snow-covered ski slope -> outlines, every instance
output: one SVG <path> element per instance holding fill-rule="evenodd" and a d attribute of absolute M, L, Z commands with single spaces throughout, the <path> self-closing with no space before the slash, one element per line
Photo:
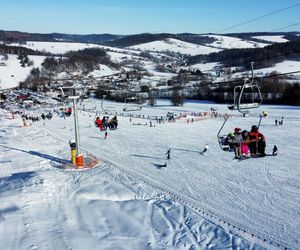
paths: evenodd
<path fill-rule="evenodd" d="M 81 143 L 82 149 L 95 155 L 102 160 L 101 166 L 92 170 L 80 171 L 63 171 L 57 168 L 57 164 L 63 159 L 69 158 L 68 140 L 74 137 L 73 117 L 65 119 L 56 116 L 43 125 L 42 121 L 25 128 L 19 127 L 22 123 L 20 118 L 12 120 L 9 113 L 1 111 L 0 146 L 1 165 L 0 174 L 0 213 L 1 249 L 26 249 L 30 248 L 47 249 L 81 249 L 85 248 L 102 249 L 188 249 L 192 248 L 207 249 L 215 248 L 250 249 L 266 248 L 271 249 L 299 249 L 299 215 L 300 201 L 299 193 L 300 167 L 299 163 L 300 133 L 300 109 L 296 107 L 282 106 L 263 106 L 254 112 L 251 117 L 244 118 L 237 116 L 230 119 L 224 128 L 224 135 L 237 127 L 247 129 L 258 122 L 258 116 L 263 111 L 269 111 L 269 117 L 263 119 L 260 130 L 267 138 L 267 152 L 270 152 L 275 143 L 279 149 L 279 156 L 253 159 L 242 161 L 233 160 L 233 153 L 221 151 L 217 143 L 216 135 L 224 118 L 194 120 L 191 124 L 191 117 L 183 118 L 174 123 L 165 123 L 159 124 L 153 121 L 154 127 L 149 127 L 149 120 L 136 118 L 118 116 L 119 128 L 114 131 L 108 131 L 108 139 L 104 140 L 104 136 L 93 124 L 96 110 L 100 110 L 100 102 L 88 101 L 79 106 L 94 112 L 83 111 L 79 112 Z M 167 102 L 159 102 L 156 108 L 146 107 L 136 114 L 155 116 L 164 116 L 169 110 L 176 113 L 209 111 L 212 106 L 219 112 L 229 112 L 224 105 L 188 103 L 178 108 L 169 106 Z M 104 107 L 113 111 L 121 111 L 124 105 L 105 102 Z M 166 168 L 159 167 L 165 162 L 164 154 L 171 147 L 171 159 Z M 283 126 L 274 126 L 275 117 L 279 120 L 284 116 Z M 207 142 L 210 148 L 205 155 L 199 154 Z"/>

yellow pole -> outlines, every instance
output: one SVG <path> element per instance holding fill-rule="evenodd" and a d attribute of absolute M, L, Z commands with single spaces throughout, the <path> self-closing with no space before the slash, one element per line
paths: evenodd
<path fill-rule="evenodd" d="M 76 148 L 71 148 L 71 158 L 72 164 L 76 164 Z"/>

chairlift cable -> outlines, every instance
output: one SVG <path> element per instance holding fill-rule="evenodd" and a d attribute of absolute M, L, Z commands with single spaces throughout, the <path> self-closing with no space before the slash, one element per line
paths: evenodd
<path fill-rule="evenodd" d="M 273 15 L 287 10 L 298 6 L 300 5 L 300 3 L 296 3 L 296 4 L 280 9 L 263 15 L 249 20 L 243 22 L 226 28 L 218 31 L 217 34 L 225 31 L 239 27 L 252 22 L 262 19 L 266 17 L 271 16 Z"/>
<path fill-rule="evenodd" d="M 299 26 L 300 24 L 300 23 L 295 23 L 293 24 L 287 25 L 276 29 L 269 31 L 272 32 L 277 31 L 288 28 L 294 26 Z"/>

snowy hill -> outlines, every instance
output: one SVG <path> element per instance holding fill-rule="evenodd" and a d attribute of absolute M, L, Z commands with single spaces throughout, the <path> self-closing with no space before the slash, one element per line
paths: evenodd
<path fill-rule="evenodd" d="M 237 114 L 229 120 L 222 133 L 227 134 L 237 126 L 246 129 L 257 123 L 259 115 L 263 110 L 269 112 L 269 117 L 263 119 L 260 130 L 267 138 L 267 153 L 276 144 L 280 151 L 278 156 L 252 159 L 241 161 L 233 160 L 233 152 L 225 152 L 220 149 L 216 139 L 216 134 L 223 122 L 223 117 L 215 118 L 191 116 L 191 112 L 209 112 L 212 106 L 223 114 L 229 111 L 225 105 L 197 103 L 187 103 L 182 107 L 172 107 L 166 102 L 161 102 L 155 108 L 144 107 L 141 112 L 133 113 L 151 117 L 164 115 L 169 111 L 188 114 L 174 123 L 158 123 L 152 119 L 154 127 L 149 127 L 149 120 L 125 116 L 118 116 L 119 126 L 117 130 L 108 131 L 108 139 L 103 139 L 103 134 L 93 124 L 96 109 L 101 111 L 101 103 L 88 100 L 79 106 L 82 111 L 84 106 L 87 111 L 79 112 L 81 146 L 83 151 L 92 153 L 102 161 L 96 169 L 81 171 L 64 171 L 58 166 L 70 157 L 68 141 L 74 136 L 73 117 L 65 119 L 55 115 L 51 120 L 35 122 L 30 127 L 21 127 L 22 121 L 19 115 L 12 119 L 11 113 L 0 110 L 0 154 L 1 158 L 0 181 L 0 218 L 1 248 L 8 249 L 184 249 L 299 249 L 299 190 L 300 170 L 299 166 L 300 128 L 300 110 L 294 107 L 282 106 L 262 106 L 249 117 L 243 118 Z M 122 112 L 123 103 L 104 102 L 104 107 L 114 112 Z M 160 166 L 165 162 L 165 151 L 171 148 L 171 159 L 165 168 Z M 280 119 L 284 116 L 284 126 L 274 126 L 274 118 Z M 47 110 L 39 109 L 24 112 L 34 115 L 39 115 Z M 204 155 L 200 153 L 207 142 L 211 148 Z"/>
<path fill-rule="evenodd" d="M 207 54 L 220 51 L 219 49 L 212 48 L 205 46 L 195 44 L 181 41 L 176 39 L 171 38 L 167 38 L 167 39 L 137 45 L 128 48 L 135 49 L 149 51 L 155 51 L 160 52 L 167 51 L 179 53 L 184 54 L 194 55 L 203 54 Z"/>
<path fill-rule="evenodd" d="M 286 39 L 285 39 L 283 35 L 277 35 L 279 36 L 272 35 L 274 36 L 253 36 L 253 38 L 263 40 L 274 43 L 282 43 L 290 41 Z"/>
<path fill-rule="evenodd" d="M 32 68 L 36 67 L 40 67 L 41 63 L 45 60 L 45 56 L 29 56 L 29 59 L 33 61 L 33 65 L 29 67 L 28 66 L 24 67 L 21 66 L 20 62 L 21 61 L 16 58 L 19 56 L 15 55 L 8 55 L 8 59 L 7 61 L 3 61 L 3 65 L 0 66 L 0 88 L 5 89 L 15 88 L 15 87 L 19 86 L 20 82 L 25 80 L 29 74 Z"/>
<path fill-rule="evenodd" d="M 212 43 L 207 44 L 207 46 L 211 46 L 215 48 L 224 49 L 230 49 L 237 48 L 241 49 L 242 48 L 261 48 L 267 46 L 268 44 L 261 43 L 242 39 L 228 36 L 218 35 L 204 35 L 210 37 L 217 39 L 217 41 L 215 41 Z"/>
<path fill-rule="evenodd" d="M 55 54 L 63 54 L 69 51 L 75 51 L 84 49 L 89 48 L 96 48 L 111 49 L 118 52 L 123 52 L 124 50 L 119 49 L 111 47 L 104 46 L 96 44 L 88 43 L 83 43 L 63 42 L 47 42 L 33 41 L 29 41 L 25 43 L 27 44 L 23 44 L 13 43 L 8 45 L 15 46 L 19 46 L 28 48 L 34 50 L 43 51 Z"/>

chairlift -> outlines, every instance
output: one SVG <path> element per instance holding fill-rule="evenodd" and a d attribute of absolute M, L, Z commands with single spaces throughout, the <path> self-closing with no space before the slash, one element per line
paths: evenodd
<path fill-rule="evenodd" d="M 142 110 L 142 101 L 140 97 L 134 96 L 135 97 L 131 97 L 125 98 L 124 103 L 123 111 L 125 112 L 132 111 L 138 111 Z"/>
<path fill-rule="evenodd" d="M 102 110 L 104 114 L 112 113 L 116 113 L 117 111 L 115 106 L 109 105 L 104 105 L 104 100 L 106 96 L 107 95 L 103 95 L 101 101 L 101 110 Z"/>
<path fill-rule="evenodd" d="M 229 151 L 230 147 L 229 149 L 229 144 L 227 143 L 226 142 L 227 135 L 220 135 L 223 128 L 229 117 L 227 115 L 224 119 L 224 121 L 222 125 L 217 134 L 218 143 L 221 149 L 225 151 Z"/>
<path fill-rule="evenodd" d="M 83 99 L 89 98 L 88 97 L 86 88 L 73 85 L 74 86 L 59 87 L 61 94 L 60 93 L 61 103 L 64 99 L 65 100 L 70 96 L 78 96 Z"/>
<path fill-rule="evenodd" d="M 233 98 L 234 96 L 234 103 L 227 106 L 231 110 L 237 110 L 241 113 L 245 114 L 249 113 L 248 109 L 258 108 L 262 102 L 263 100 L 261 92 L 257 81 L 254 80 L 253 73 L 253 62 L 251 63 L 252 71 L 252 75 L 251 79 L 245 79 L 243 85 L 241 85 L 235 86 L 234 91 Z M 243 98 L 245 99 L 247 89 L 250 89 L 252 93 L 251 92 L 252 97 L 252 101 L 244 102 L 243 103 Z M 255 96 L 257 96 L 256 100 L 255 101 Z"/>
<path fill-rule="evenodd" d="M 106 96 L 107 95 L 103 95 L 102 97 L 101 104 L 101 108 L 104 112 L 105 113 L 109 112 L 108 111 L 108 109 L 106 108 L 104 108 L 103 103 Z"/>
<path fill-rule="evenodd" d="M 229 151 L 230 149 L 229 144 L 227 140 L 227 138 L 228 134 L 224 134 L 222 133 L 221 135 L 221 132 L 223 129 L 225 125 L 229 118 L 229 116 L 226 116 L 224 119 L 224 121 L 222 125 L 217 134 L 217 137 L 218 143 L 220 147 L 223 151 Z M 263 117 L 265 116 L 261 115 L 260 114 L 259 121 L 257 127 L 259 128 Z"/>

